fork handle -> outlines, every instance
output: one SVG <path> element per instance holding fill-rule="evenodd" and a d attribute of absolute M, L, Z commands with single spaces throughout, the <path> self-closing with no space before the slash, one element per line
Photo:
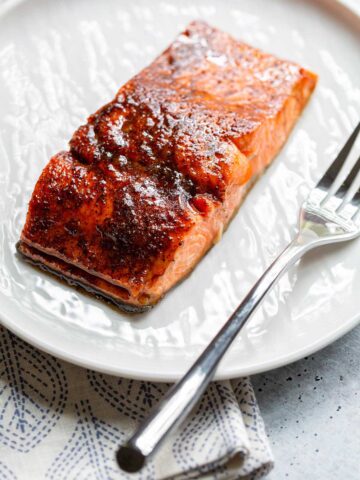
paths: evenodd
<path fill-rule="evenodd" d="M 277 279 L 308 250 L 311 248 L 311 242 L 304 241 L 298 235 L 277 258 L 264 273 L 207 347 L 180 381 L 169 390 L 163 399 L 140 426 L 134 435 L 128 440 L 126 444 L 120 447 L 116 456 L 119 467 L 128 472 L 135 472 L 140 470 L 151 455 L 155 452 L 165 439 L 185 418 L 199 399 L 214 376 L 218 364 L 241 329 Z"/>

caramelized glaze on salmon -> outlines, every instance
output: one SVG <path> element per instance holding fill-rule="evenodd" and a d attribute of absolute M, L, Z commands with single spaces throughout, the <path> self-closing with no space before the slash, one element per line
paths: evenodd
<path fill-rule="evenodd" d="M 77 130 L 70 142 L 70 150 L 55 155 L 44 169 L 35 187 L 18 249 L 30 260 L 129 309 L 141 310 L 156 303 L 168 290 L 188 273 L 217 239 L 239 205 L 250 185 L 272 160 L 286 139 L 316 84 L 316 76 L 298 65 L 259 51 L 202 22 L 193 22 L 153 63 L 125 84 L 119 91 L 114 100 L 89 117 L 88 122 Z"/>

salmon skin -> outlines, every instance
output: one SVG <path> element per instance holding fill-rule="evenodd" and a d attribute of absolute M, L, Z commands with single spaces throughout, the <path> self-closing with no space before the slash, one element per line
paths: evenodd
<path fill-rule="evenodd" d="M 125 310 L 142 311 L 153 305 L 174 285 L 192 270 L 200 259 L 219 237 L 238 207 L 250 185 L 269 164 L 283 144 L 316 85 L 316 75 L 294 63 L 280 59 L 249 46 L 202 22 L 191 23 L 155 61 L 120 88 L 114 100 L 89 117 L 88 122 L 75 132 L 70 142 L 70 149 L 55 155 L 44 169 L 34 189 L 18 248 L 27 259 L 68 280 L 112 301 Z"/>

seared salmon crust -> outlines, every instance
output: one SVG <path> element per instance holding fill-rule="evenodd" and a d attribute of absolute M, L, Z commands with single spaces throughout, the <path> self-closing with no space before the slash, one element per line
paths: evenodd
<path fill-rule="evenodd" d="M 120 88 L 114 100 L 89 117 L 88 122 L 75 132 L 70 142 L 70 150 L 56 154 L 45 167 L 34 189 L 18 250 L 31 261 L 97 294 L 103 295 L 125 309 L 141 311 L 154 304 L 175 284 L 187 274 L 219 237 L 239 205 L 252 181 L 259 176 L 281 148 L 316 84 L 316 75 L 292 62 L 282 60 L 249 46 L 202 22 L 197 21 L 190 24 L 154 62 Z"/>

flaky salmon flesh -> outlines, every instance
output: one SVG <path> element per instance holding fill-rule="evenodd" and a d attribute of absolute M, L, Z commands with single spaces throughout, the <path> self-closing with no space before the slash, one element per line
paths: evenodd
<path fill-rule="evenodd" d="M 112 301 L 125 310 L 141 311 L 155 304 L 169 289 L 190 272 L 205 253 L 217 240 L 237 209 L 249 187 L 271 162 L 285 141 L 316 85 L 316 75 L 296 64 L 262 52 L 202 22 L 191 23 L 155 61 L 120 88 L 113 101 L 98 110 L 72 136 L 69 150 L 56 154 L 45 167 L 33 192 L 18 249 L 31 262 Z"/>

